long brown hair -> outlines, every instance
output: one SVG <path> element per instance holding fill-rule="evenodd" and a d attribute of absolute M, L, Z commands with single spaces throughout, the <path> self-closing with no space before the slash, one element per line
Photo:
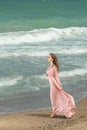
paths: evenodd
<path fill-rule="evenodd" d="M 56 66 L 58 71 L 59 71 L 59 65 L 57 57 L 54 53 L 50 53 L 50 57 L 51 56 L 53 60 L 53 64 Z"/>

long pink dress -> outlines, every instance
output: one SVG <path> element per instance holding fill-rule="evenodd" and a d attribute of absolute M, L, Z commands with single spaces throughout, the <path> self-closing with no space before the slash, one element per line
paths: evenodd
<path fill-rule="evenodd" d="M 68 118 L 72 117 L 75 113 L 73 110 L 73 108 L 76 108 L 74 100 L 72 96 L 64 91 L 61 85 L 60 80 L 58 76 L 57 69 L 55 65 L 52 65 L 47 69 L 46 74 L 49 80 L 50 86 L 50 97 L 53 113 L 56 114 L 61 113 L 61 112 Z"/>

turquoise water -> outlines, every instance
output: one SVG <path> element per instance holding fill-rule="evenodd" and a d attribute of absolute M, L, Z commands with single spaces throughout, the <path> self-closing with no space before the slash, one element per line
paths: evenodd
<path fill-rule="evenodd" d="M 85 0 L 82 1 L 82 0 L 45 0 L 8 0 L 0 0 L 0 31 L 10 31 L 29 30 L 41 28 L 57 27 L 55 28 L 61 27 L 61 28 L 63 27 L 80 26 L 87 26 L 87 14 L 86 16 L 87 8 L 87 1 Z"/>
<path fill-rule="evenodd" d="M 59 74 L 61 81 L 64 90 L 68 92 L 74 97 L 76 102 L 83 97 L 87 95 L 87 7 L 86 9 L 87 1 L 85 0 L 28 0 L 0 0 L 0 113 L 16 112 L 21 111 L 25 111 L 35 109 L 44 109 L 50 107 L 49 90 L 49 84 L 47 78 L 45 74 L 47 69 L 49 65 L 47 61 L 47 58 L 50 52 L 56 53 L 60 64 L 60 70 Z"/>

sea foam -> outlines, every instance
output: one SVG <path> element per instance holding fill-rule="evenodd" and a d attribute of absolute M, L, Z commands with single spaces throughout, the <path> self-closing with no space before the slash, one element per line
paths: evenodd
<path fill-rule="evenodd" d="M 81 69 L 83 68 L 79 69 L 81 68 L 76 68 L 76 69 L 65 71 L 58 72 L 60 73 L 58 74 L 60 78 L 65 78 L 77 76 L 85 76 L 83 75 L 87 74 L 87 68 Z M 47 80 L 47 78 L 45 74 L 41 75 L 35 75 L 30 78 L 33 78 L 38 80 L 42 79 L 40 80 Z"/>
<path fill-rule="evenodd" d="M 18 82 L 19 81 L 23 79 L 23 76 L 19 76 L 19 77 L 12 78 L 8 77 L 0 78 L 0 87 L 12 86 L 13 85 L 17 84 Z"/>
<path fill-rule="evenodd" d="M 12 45 L 16 44 L 31 43 L 38 43 L 43 42 L 58 41 L 59 39 L 66 38 L 75 38 L 79 37 L 79 38 L 83 36 L 87 41 L 87 27 L 70 27 L 68 28 L 60 28 L 62 29 L 56 28 L 40 29 L 38 29 L 30 31 L 26 31 L 12 32 L 4 33 L 0 33 L 0 44 L 12 44 L 10 45 L 14 44 Z"/>

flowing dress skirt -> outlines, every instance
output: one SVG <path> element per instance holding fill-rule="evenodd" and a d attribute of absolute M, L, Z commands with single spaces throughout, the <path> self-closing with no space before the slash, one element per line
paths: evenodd
<path fill-rule="evenodd" d="M 73 110 L 73 108 L 76 108 L 75 104 L 74 99 L 71 95 L 67 93 L 62 89 L 61 88 L 60 84 L 56 83 L 54 79 L 55 78 L 49 78 L 50 86 L 50 98 L 52 106 L 53 113 L 55 114 L 62 113 L 60 112 L 64 113 L 64 115 L 68 118 L 72 117 L 75 113 Z"/>

